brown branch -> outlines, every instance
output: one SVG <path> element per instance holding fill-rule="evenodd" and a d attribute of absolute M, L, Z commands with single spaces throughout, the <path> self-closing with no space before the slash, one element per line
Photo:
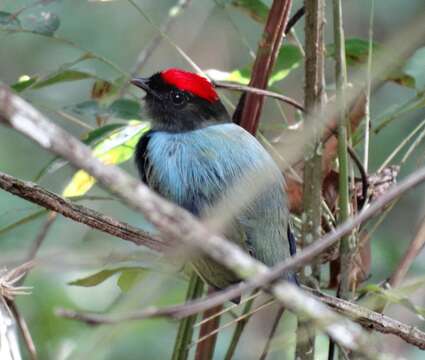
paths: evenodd
<path fill-rule="evenodd" d="M 213 334 L 204 341 L 197 343 L 195 354 L 195 360 L 212 360 L 213 358 L 216 343 L 218 334 L 216 331 L 220 324 L 220 316 L 216 316 L 211 319 L 207 321 L 203 322 L 200 328 L 198 339 L 201 339 L 207 335 L 211 333 Z M 216 314 L 220 313 L 223 309 L 223 305 L 219 305 L 205 311 L 202 315 L 202 319 L 204 320 L 208 319 Z M 210 287 L 209 294 L 215 290 Z"/>
<path fill-rule="evenodd" d="M 21 353 L 19 347 L 19 343 L 17 333 L 17 325 L 16 320 L 13 315 L 11 311 L 4 298 L 0 296 L 0 327 L 1 341 L 0 346 L 1 348 L 2 360 L 18 360 L 22 359 Z"/>
<path fill-rule="evenodd" d="M 0 188 L 19 197 L 61 214 L 66 217 L 95 229 L 134 243 L 137 245 L 142 245 L 159 252 L 163 252 L 168 247 L 166 243 L 161 241 L 148 233 L 133 227 L 130 225 L 107 216 L 96 211 L 74 203 L 33 183 L 20 180 L 4 173 L 0 172 Z"/>
<path fill-rule="evenodd" d="M 261 287 L 268 283 L 268 278 L 272 273 L 265 265 L 249 256 L 236 245 L 212 233 L 190 213 L 163 199 L 149 189 L 146 185 L 131 177 L 122 170 L 116 166 L 106 165 L 92 156 L 91 149 L 47 119 L 33 107 L 18 96 L 13 94 L 6 86 L 0 86 L 0 121 L 22 133 L 47 150 L 66 159 L 74 166 L 86 171 L 98 180 L 100 185 L 114 193 L 129 206 L 142 213 L 162 234 L 165 239 L 178 239 L 184 244 L 209 256 L 213 259 L 221 263 L 243 279 L 251 278 L 256 281 L 250 281 L 250 286 L 259 281 Z M 319 302 L 310 297 L 306 297 L 305 293 L 296 286 L 284 281 L 277 281 L 270 289 L 271 294 L 288 309 L 297 313 L 302 313 L 314 320 L 315 324 L 332 338 L 346 348 L 353 349 L 360 351 L 368 358 L 379 355 L 370 343 L 368 338 L 358 325 L 338 315 Z M 255 284 L 253 289 L 257 288 L 259 284 Z M 276 277 L 281 277 L 281 272 Z"/>
<path fill-rule="evenodd" d="M 301 111 L 304 111 L 304 107 L 300 103 L 293 99 L 284 95 L 274 92 L 254 87 L 232 82 L 224 81 L 214 81 L 214 85 L 219 88 L 229 89 L 230 90 L 241 91 L 255 94 L 262 95 L 277 99 L 292 106 Z"/>
<path fill-rule="evenodd" d="M 374 330 L 386 334 L 391 334 L 399 337 L 408 343 L 417 347 L 425 351 L 425 333 L 413 326 L 405 324 L 397 320 L 391 318 L 378 312 L 373 311 L 366 308 L 345 300 L 323 294 L 313 290 L 311 291 L 322 301 L 332 308 L 357 322 L 365 328 L 370 330 Z"/>
<path fill-rule="evenodd" d="M 291 0 L 274 0 L 270 9 L 262 37 L 259 44 L 255 61 L 252 70 L 251 80 L 249 85 L 256 88 L 265 89 L 276 59 L 288 20 L 292 2 Z M 257 129 L 260 115 L 264 99 L 262 95 L 248 93 L 244 96 L 242 96 L 235 111 L 234 122 L 238 123 L 248 131 L 255 135 Z"/>
<path fill-rule="evenodd" d="M 406 324 L 387 316 L 348 301 L 324 294 L 315 290 L 308 288 L 303 288 L 311 293 L 318 299 L 334 309 L 343 315 L 349 317 L 368 330 L 374 330 L 382 333 L 395 335 L 402 339 L 408 343 L 421 349 L 425 349 L 425 333 L 413 326 Z M 164 308 L 148 308 L 144 310 L 123 315 L 116 315 L 114 316 L 81 312 L 65 309 L 57 309 L 56 314 L 62 317 L 86 323 L 92 325 L 99 325 L 106 324 L 111 325 L 129 321 L 137 321 L 152 318 L 163 317 L 178 320 L 202 311 L 202 309 L 193 304 L 197 302 L 207 303 L 211 297 L 211 295 L 197 301 Z"/>
<path fill-rule="evenodd" d="M 17 307 L 15 302 L 11 300 L 6 300 L 7 303 L 16 321 L 19 330 L 22 335 L 23 341 L 28 352 L 29 356 L 31 360 L 38 360 L 37 351 L 35 345 L 25 319 L 20 313 Z"/>
<path fill-rule="evenodd" d="M 393 287 L 398 287 L 401 283 L 405 277 L 410 267 L 415 259 L 423 248 L 425 244 L 425 218 L 423 218 L 420 225 L 418 230 L 415 236 L 411 242 L 403 257 L 403 258 L 388 281 L 389 284 Z"/>

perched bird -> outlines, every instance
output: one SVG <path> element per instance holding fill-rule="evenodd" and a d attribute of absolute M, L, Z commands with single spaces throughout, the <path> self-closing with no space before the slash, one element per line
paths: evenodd
<path fill-rule="evenodd" d="M 223 196 L 240 182 L 244 175 L 251 171 L 267 171 L 267 175 L 271 180 L 267 188 L 262 190 L 251 202 L 229 221 L 230 225 L 223 231 L 224 236 L 236 243 L 251 255 L 268 266 L 272 266 L 295 253 L 295 242 L 289 227 L 289 215 L 283 177 L 279 169 L 269 154 L 252 135 L 239 126 L 233 123 L 209 79 L 174 67 L 155 74 L 148 78 L 133 78 L 132 83 L 145 91 L 145 107 L 151 119 L 151 130 L 143 135 L 137 145 L 135 159 L 142 181 L 167 199 L 179 205 L 199 217 L 205 216 Z M 224 288 L 240 280 L 236 275 L 208 257 L 201 257 L 193 262 L 195 268 L 207 283 L 219 289 Z M 295 279 L 293 274 L 282 274 L 288 279 Z"/>

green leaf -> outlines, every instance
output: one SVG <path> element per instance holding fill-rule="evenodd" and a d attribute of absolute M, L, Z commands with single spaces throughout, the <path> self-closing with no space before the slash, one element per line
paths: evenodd
<path fill-rule="evenodd" d="M 425 308 L 415 305 L 407 296 L 411 295 L 418 290 L 424 286 L 425 282 L 425 277 L 420 277 L 413 282 L 394 289 L 383 289 L 382 287 L 375 284 L 369 284 L 363 287 L 359 291 L 359 293 L 370 293 L 375 294 L 383 299 L 387 302 L 400 305 L 411 311 L 417 315 L 422 319 L 425 317 Z"/>
<path fill-rule="evenodd" d="M 250 82 L 251 74 L 251 70 L 248 68 L 243 68 L 241 69 L 237 69 L 228 74 L 228 77 L 224 80 L 235 82 L 246 85 Z"/>
<path fill-rule="evenodd" d="M 269 79 L 268 86 L 271 86 L 287 77 L 290 72 L 300 66 L 303 57 L 300 50 L 295 45 L 287 44 L 280 48 L 276 61 L 276 62 Z M 215 70 L 210 70 L 206 73 L 214 80 L 223 80 L 237 82 L 246 85 L 249 83 L 251 76 L 251 67 L 243 67 L 245 68 L 235 70 L 229 73 Z"/>
<path fill-rule="evenodd" d="M 413 56 L 409 59 L 404 67 L 403 72 L 408 75 L 413 79 L 414 86 L 418 91 L 425 90 L 425 47 L 417 49 Z"/>
<path fill-rule="evenodd" d="M 292 70 L 299 67 L 303 58 L 302 54 L 300 50 L 296 45 L 288 44 L 281 47 L 273 70 L 271 75 L 269 79 L 268 86 L 271 86 L 275 83 L 282 80 L 289 75 Z"/>
<path fill-rule="evenodd" d="M 135 285 L 143 279 L 146 273 L 146 269 L 141 267 L 137 268 L 133 268 L 129 268 L 127 269 L 122 271 L 117 281 L 117 285 L 118 285 L 122 292 L 127 292 L 132 289 Z"/>
<path fill-rule="evenodd" d="M 410 88 L 415 88 L 415 79 L 411 76 L 408 74 L 404 72 L 402 68 L 399 68 L 392 71 L 384 77 L 384 80 L 394 82 L 402 86 L 404 86 Z"/>
<path fill-rule="evenodd" d="M 74 286 L 89 287 L 93 287 L 98 285 L 102 283 L 110 278 L 116 274 L 120 274 L 120 275 L 117 281 L 117 284 L 123 292 L 130 290 L 137 282 L 141 280 L 142 276 L 146 273 L 147 269 L 143 267 L 119 267 L 112 269 L 105 269 L 88 276 L 70 282 L 67 284 Z"/>
<path fill-rule="evenodd" d="M 84 137 L 82 140 L 86 145 L 92 144 L 104 138 L 110 133 L 115 130 L 122 128 L 126 125 L 125 124 L 119 123 L 110 123 L 112 124 L 108 124 L 101 127 L 88 132 Z"/>
<path fill-rule="evenodd" d="M 368 56 L 369 46 L 369 42 L 366 40 L 358 38 L 350 38 L 345 40 L 346 61 L 349 66 L 366 63 Z M 326 47 L 326 53 L 328 57 L 335 58 L 335 44 L 328 44 Z M 374 42 L 372 46 L 373 46 L 373 54 L 381 48 L 379 44 Z"/>
<path fill-rule="evenodd" d="M 16 83 L 11 85 L 11 88 L 17 92 L 21 92 L 23 91 L 34 84 L 37 81 L 38 77 L 36 76 L 31 77 L 27 75 L 24 75 L 20 77 Z"/>
<path fill-rule="evenodd" d="M 24 28 L 33 32 L 36 33 L 48 36 L 52 36 L 59 27 L 60 25 L 60 18 L 55 14 L 51 12 L 46 11 L 42 11 L 41 13 L 35 14 L 30 15 L 25 18 Z"/>
<path fill-rule="evenodd" d="M 14 14 L 8 12 L 0 11 L 0 26 L 4 29 L 16 30 L 21 28 L 20 20 L 16 17 L 12 15 Z"/>
<path fill-rule="evenodd" d="M 415 64 L 415 60 L 413 60 L 411 72 L 407 71 L 401 66 L 393 70 L 384 76 L 381 80 L 392 81 L 400 85 L 411 88 L 415 87 L 415 73 L 423 73 L 423 69 L 425 65 L 423 62 L 424 61 L 423 54 L 418 53 L 417 64 Z M 354 66 L 364 64 L 367 62 L 369 47 L 369 42 L 366 40 L 358 38 L 351 38 L 345 40 L 346 61 L 348 66 Z M 335 58 L 335 48 L 334 44 L 328 44 L 326 47 L 326 52 L 328 57 Z M 375 42 L 373 44 L 373 57 L 377 53 L 383 50 L 383 46 Z"/>
<path fill-rule="evenodd" d="M 93 100 L 89 100 L 70 106 L 68 106 L 65 108 L 79 115 L 93 117 L 93 118 L 100 115 L 106 115 L 106 109 L 102 109 L 99 105 L 97 101 Z"/>
<path fill-rule="evenodd" d="M 124 99 L 118 99 L 112 103 L 109 107 L 100 106 L 98 102 L 94 100 L 90 100 L 77 104 L 67 107 L 71 111 L 79 115 L 94 118 L 98 116 L 112 116 L 116 118 L 127 119 L 136 119 L 140 117 L 140 104 L 134 100 Z"/>
<path fill-rule="evenodd" d="M 103 270 L 89 276 L 72 281 L 68 283 L 69 285 L 87 287 L 92 287 L 100 284 L 118 272 L 121 272 L 121 268 L 116 268 L 118 269 L 108 270 Z"/>
<path fill-rule="evenodd" d="M 262 24 L 265 23 L 268 15 L 269 9 L 262 1 L 258 0 L 232 0 L 231 5 L 239 9 L 243 12 L 249 16 L 254 20 Z"/>
<path fill-rule="evenodd" d="M 109 106 L 108 111 L 112 116 L 123 119 L 137 119 L 140 115 L 140 111 L 141 111 L 139 102 L 133 100 L 125 99 L 118 99 Z"/>
<path fill-rule="evenodd" d="M 75 81 L 85 79 L 96 77 L 94 75 L 89 73 L 76 70 L 64 70 L 49 76 L 36 82 L 32 87 L 33 89 L 37 89 L 48 86 L 63 82 Z"/>
<path fill-rule="evenodd" d="M 120 164 L 130 159 L 133 155 L 137 142 L 142 134 L 150 129 L 149 122 L 131 121 L 128 125 L 111 132 L 111 134 L 106 138 L 98 143 L 93 150 L 93 155 L 106 164 Z M 75 173 L 63 192 L 63 197 L 70 197 L 81 196 L 88 192 L 95 183 L 96 182 L 95 178 L 82 170 L 80 170 Z"/>

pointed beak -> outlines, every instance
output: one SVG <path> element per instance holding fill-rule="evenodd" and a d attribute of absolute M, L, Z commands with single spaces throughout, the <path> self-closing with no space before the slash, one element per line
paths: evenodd
<path fill-rule="evenodd" d="M 131 80 L 130 82 L 134 85 L 142 89 L 147 92 L 151 92 L 151 90 L 148 84 L 149 82 L 149 78 L 137 77 L 136 77 L 132 79 Z"/>

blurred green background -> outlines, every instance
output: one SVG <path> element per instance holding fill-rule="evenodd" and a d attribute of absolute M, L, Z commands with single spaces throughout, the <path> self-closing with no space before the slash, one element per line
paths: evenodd
<path fill-rule="evenodd" d="M 24 283 L 33 287 L 32 295 L 18 298 L 18 305 L 26 319 L 42 359 L 167 359 L 171 354 L 177 323 L 169 320 L 149 320 L 113 326 L 91 327 L 54 316 L 54 308 L 61 307 L 102 312 L 111 308 L 128 310 L 153 305 L 171 304 L 183 301 L 186 284 L 183 275 L 177 277 L 168 271 L 147 271 L 136 287 L 123 295 L 114 276 L 96 287 L 69 286 L 68 282 L 118 264 L 130 264 L 157 269 L 160 259 L 156 254 L 59 217 L 49 233 L 37 257 L 40 263 Z M 30 8 L 21 14 L 30 21 L 48 11 L 59 16 L 60 26 L 55 33 L 56 39 L 31 33 L 7 33 L 0 31 L 0 81 L 12 85 L 23 75 L 47 75 L 66 63 L 72 62 L 88 50 L 111 61 L 128 74 L 133 68 L 139 53 L 158 34 L 157 27 L 164 22 L 176 1 L 135 1 L 157 25 L 153 26 L 127 1 L 62 0 L 49 2 Z M 249 48 L 255 50 L 263 27 L 239 9 L 211 0 L 195 0 L 173 23 L 169 35 L 201 68 L 231 71 L 251 64 Z M 370 282 L 378 282 L 387 278 L 399 261 L 425 212 L 424 205 L 425 186 L 421 186 L 402 198 L 375 233 L 372 242 L 372 262 Z M 38 210 L 35 206 L 0 190 L 0 267 L 8 267 L 18 263 L 25 257 L 45 218 L 46 214 L 6 232 L 8 226 Z M 14 131 L 0 126 L 0 171 L 32 181 L 53 156 Z M 94 79 L 64 83 L 25 92 L 24 97 L 76 136 L 81 136 L 88 130 L 57 115 L 54 111 L 88 100 Z M 425 10 L 425 2 L 421 0 L 375 0 L 375 40 L 384 43 L 403 29 Z M 371 171 L 375 170 L 403 138 L 425 117 L 423 108 L 400 118 L 371 139 Z M 273 315 L 270 309 L 256 316 L 238 349 L 236 359 L 256 359 L 260 351 Z M 367 38 L 370 0 L 343 1 L 345 26 L 347 37 Z M 389 108 L 414 96 L 415 90 L 387 82 L 372 97 L 372 121 Z M 139 73 L 146 75 L 172 66 L 191 68 L 168 42 L 163 40 Z M 95 201 L 85 200 L 83 204 L 135 225 L 148 228 L 142 217 L 123 206 L 116 200 Z M 287 313 L 275 349 L 269 359 L 286 358 L 282 351 L 290 358 L 293 350 L 295 319 Z M 300 67 L 276 85 L 278 90 L 302 102 L 303 72 Z M 88 60 L 72 68 L 93 73 L 100 78 L 113 81 L 122 75 L 113 68 L 97 60 Z M 68 166 L 43 178 L 39 184 L 60 194 L 74 171 Z M 411 359 L 423 359 L 423 353 L 395 338 L 385 339 L 385 351 Z M 264 111 L 262 128 L 266 134 L 274 134 L 272 123 L 279 122 L 279 113 L 274 102 L 268 100 Z M 390 315 L 425 329 L 423 321 L 400 306 L 394 305 L 387 310 Z M 425 147 L 422 143 L 401 171 L 400 179 L 425 162 Z M 0 4 L 0 11 L 13 12 L 34 1 L 3 0 Z M 216 359 L 221 359 L 228 344 L 230 328 L 219 336 Z M 425 268 L 423 254 L 416 261 L 408 276 L 414 277 L 423 274 Z M 425 291 L 422 287 L 413 296 L 415 304 L 425 306 Z M 320 341 L 318 358 L 325 359 L 326 342 L 323 337 Z M 82 120 L 91 126 L 97 126 L 93 118 L 82 116 Z M 135 175 L 134 167 L 131 160 L 123 167 Z M 94 187 L 89 195 L 105 195 L 101 189 Z M 302 41 L 303 21 L 295 27 Z M 234 103 L 238 94 L 222 92 Z M 329 84 L 333 78 L 332 61 L 329 60 Z M 332 42 L 332 28 L 328 26 L 327 43 Z M 69 39 L 77 46 L 71 46 L 58 39 Z M 142 96 L 137 90 L 131 89 L 133 96 Z M 301 1 L 295 1 L 294 9 L 301 7 Z M 253 349 L 253 341 L 259 344 Z"/>

